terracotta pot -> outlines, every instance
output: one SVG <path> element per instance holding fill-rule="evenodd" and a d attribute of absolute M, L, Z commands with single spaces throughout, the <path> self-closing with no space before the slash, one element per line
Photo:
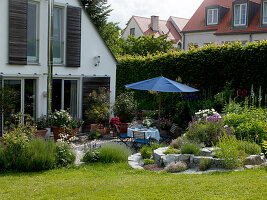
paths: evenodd
<path fill-rule="evenodd" d="M 160 134 L 164 135 L 165 134 L 166 135 L 170 132 L 167 130 L 160 130 Z"/>
<path fill-rule="evenodd" d="M 44 129 L 45 130 L 37 130 L 35 134 L 35 137 L 45 139 L 46 134 L 48 130 Z"/>
<path fill-rule="evenodd" d="M 121 123 L 120 129 L 120 133 L 127 133 L 128 123 Z"/>
<path fill-rule="evenodd" d="M 61 128 L 53 126 L 52 129 L 52 131 L 54 135 L 54 139 L 56 142 L 59 138 L 60 139 L 59 133 L 60 134 L 64 132 L 64 128 Z M 70 130 L 70 131 L 65 129 L 65 133 L 71 135 L 68 137 L 76 136 L 79 130 L 79 128 L 75 128 L 77 129 Z"/>
<path fill-rule="evenodd" d="M 90 132 L 91 132 L 97 129 L 104 129 L 104 125 L 102 124 L 91 124 L 90 127 Z"/>
<path fill-rule="evenodd" d="M 118 134 L 115 127 L 113 127 L 113 137 L 117 137 L 118 135 Z"/>

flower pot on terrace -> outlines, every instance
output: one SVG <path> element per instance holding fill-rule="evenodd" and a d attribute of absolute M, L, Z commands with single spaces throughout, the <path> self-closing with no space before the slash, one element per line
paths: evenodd
<path fill-rule="evenodd" d="M 120 130 L 121 133 L 127 133 L 128 123 L 121 123 Z"/>
<path fill-rule="evenodd" d="M 76 136 L 79 130 L 79 128 L 73 129 L 74 130 L 69 130 L 64 128 L 60 128 L 58 127 L 52 126 L 52 131 L 54 135 L 54 139 L 56 142 L 59 138 L 60 140 L 60 135 L 59 137 L 60 134 L 65 132 L 65 133 L 69 135 L 69 137 Z"/>
<path fill-rule="evenodd" d="M 44 129 L 45 130 L 37 130 L 35 134 L 36 137 L 39 138 L 45 139 L 46 134 L 48 130 Z"/>
<path fill-rule="evenodd" d="M 170 132 L 167 130 L 162 129 L 161 131 L 160 129 L 160 134 L 162 135 L 166 135 Z"/>

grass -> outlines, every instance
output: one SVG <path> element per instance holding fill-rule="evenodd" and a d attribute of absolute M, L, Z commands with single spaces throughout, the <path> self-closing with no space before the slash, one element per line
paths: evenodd
<path fill-rule="evenodd" d="M 155 172 L 130 169 L 127 163 L 111 164 L 104 164 L 97 163 L 69 169 L 59 169 L 36 173 L 24 173 L 6 172 L 0 174 L 0 199 L 264 199 L 267 195 L 267 171 L 263 169 L 248 170 L 235 172 L 220 172 L 198 175 L 177 174 L 159 173 Z"/>

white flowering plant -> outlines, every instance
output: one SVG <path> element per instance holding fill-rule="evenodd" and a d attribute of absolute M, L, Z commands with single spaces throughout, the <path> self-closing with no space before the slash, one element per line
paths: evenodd
<path fill-rule="evenodd" d="M 59 128 L 64 128 L 73 129 L 81 127 L 81 126 L 83 123 L 84 122 L 79 119 L 78 118 L 74 119 L 73 118 L 69 113 L 67 110 L 62 110 L 58 111 L 56 110 L 55 112 L 51 114 L 50 118 L 52 126 L 55 126 Z"/>
<path fill-rule="evenodd" d="M 67 145 L 71 145 L 73 141 L 78 140 L 78 139 L 77 137 L 67 133 L 63 133 L 59 134 L 60 139 L 57 140 L 57 142 L 69 144 Z"/>
<path fill-rule="evenodd" d="M 220 114 L 218 113 L 213 109 L 205 109 L 203 110 L 199 110 L 199 111 L 195 113 L 195 118 L 199 120 L 206 120 L 208 117 L 213 116 L 218 116 L 219 118 Z"/>
<path fill-rule="evenodd" d="M 152 125 L 154 121 L 153 120 L 149 118 L 145 118 L 143 121 L 143 125 L 147 127 L 148 129 L 151 125 L 151 123 Z"/>

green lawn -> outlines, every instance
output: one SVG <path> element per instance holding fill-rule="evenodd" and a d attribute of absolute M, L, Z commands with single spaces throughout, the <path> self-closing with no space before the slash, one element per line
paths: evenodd
<path fill-rule="evenodd" d="M 135 170 L 131 169 L 127 164 L 95 164 L 69 169 L 62 169 L 47 171 L 39 173 L 0 173 L 0 199 L 95 199 L 254 199 L 267 199 L 267 171 L 263 169 L 250 170 L 235 172 L 220 172 L 198 175 L 172 174 Z"/>

